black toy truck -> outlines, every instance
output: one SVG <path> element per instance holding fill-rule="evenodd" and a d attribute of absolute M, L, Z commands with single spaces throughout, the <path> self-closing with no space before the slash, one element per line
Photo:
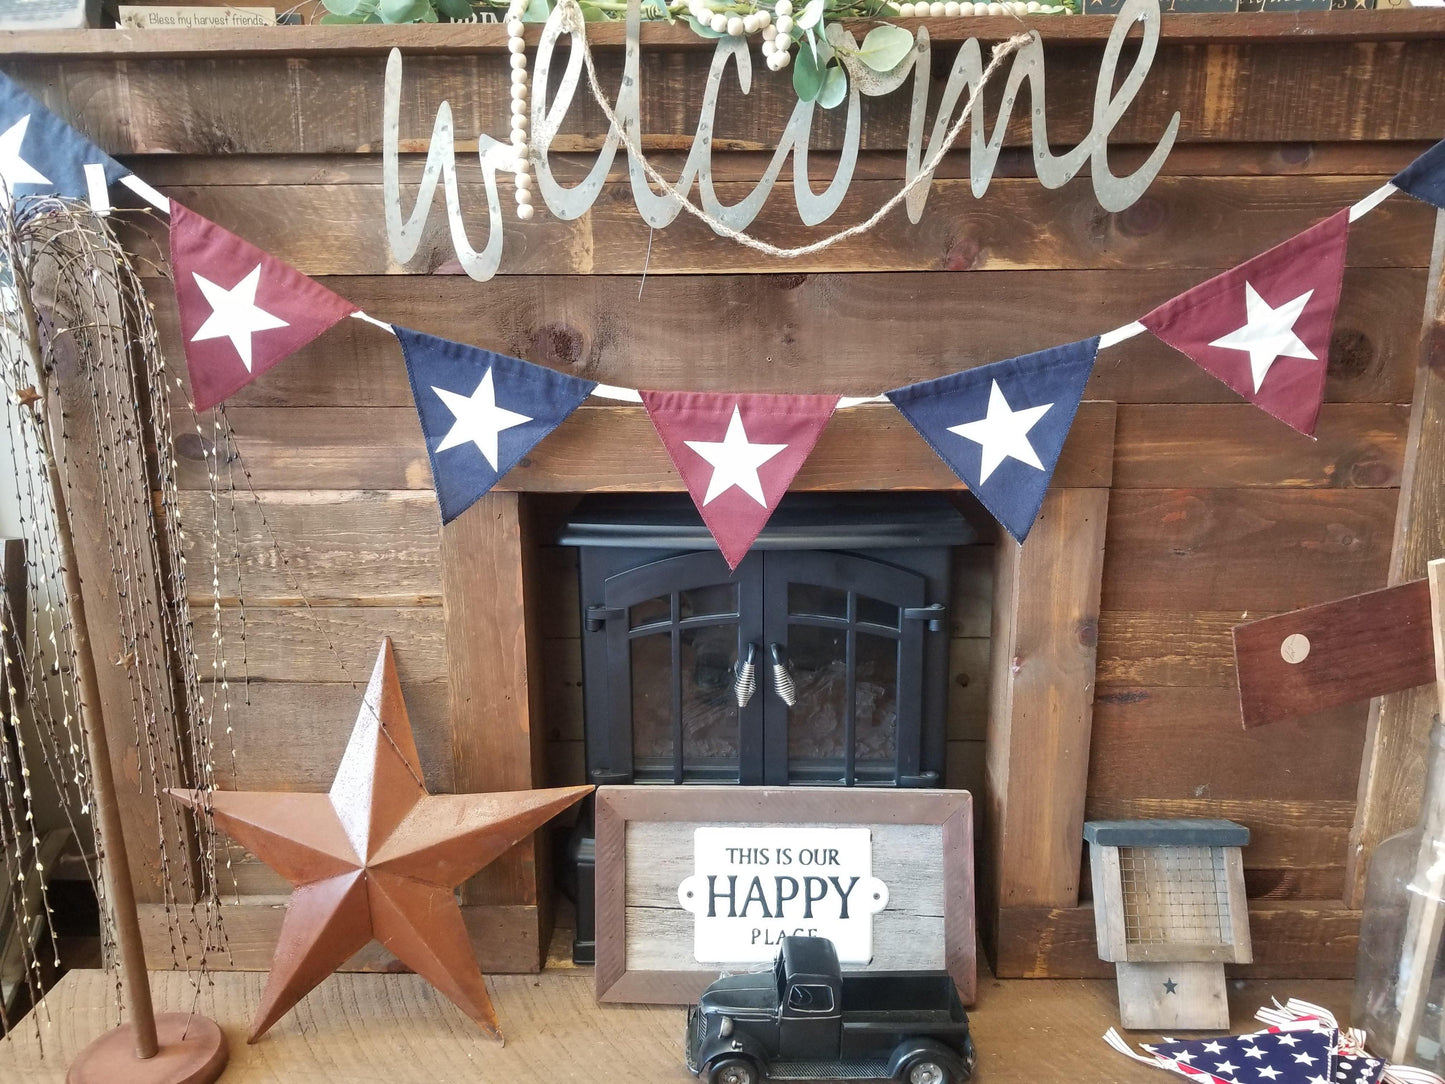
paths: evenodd
<path fill-rule="evenodd" d="M 970 1078 L 976 1060 L 967 1017 L 948 972 L 940 971 L 841 973 L 834 945 L 826 938 L 791 936 L 784 938 L 772 971 L 728 976 L 713 983 L 689 1011 L 686 1042 L 687 1069 L 713 1084 L 758 1084 L 767 1079 L 887 1079 L 909 1084 L 960 1084 Z"/>

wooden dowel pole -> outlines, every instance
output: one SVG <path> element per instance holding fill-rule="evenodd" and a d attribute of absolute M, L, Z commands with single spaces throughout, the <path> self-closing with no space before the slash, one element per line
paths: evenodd
<path fill-rule="evenodd" d="M 60 436 L 59 425 L 53 425 L 47 375 L 38 352 L 38 328 L 27 269 L 13 242 L 10 246 L 10 264 L 23 321 L 23 343 L 36 377 L 37 407 L 42 413 L 39 437 L 53 500 L 59 559 L 74 650 L 79 702 L 78 713 L 89 757 L 95 821 L 103 853 L 103 875 L 120 956 L 122 985 L 135 1036 L 136 1058 L 151 1059 L 158 1052 L 158 1040 L 140 927 L 111 765 L 102 704 L 81 589 L 81 580 L 70 527 L 64 486 L 54 448 Z"/>

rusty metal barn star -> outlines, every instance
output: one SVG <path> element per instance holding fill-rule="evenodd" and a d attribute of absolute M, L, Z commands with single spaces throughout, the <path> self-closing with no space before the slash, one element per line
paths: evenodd
<path fill-rule="evenodd" d="M 265 991 L 247 1041 L 253 1042 L 348 958 L 375 939 L 444 994 L 493 1037 L 501 1038 L 497 1019 L 467 933 L 453 889 L 591 791 L 590 786 L 470 795 L 428 795 L 388 639 L 384 642 L 350 738 L 329 793 L 170 790 L 171 797 L 193 808 L 209 808 L 217 826 L 295 886 L 289 901 Z"/>

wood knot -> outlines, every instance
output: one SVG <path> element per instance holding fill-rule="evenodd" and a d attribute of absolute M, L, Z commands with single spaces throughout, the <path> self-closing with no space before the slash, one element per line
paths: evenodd
<path fill-rule="evenodd" d="M 1093 617 L 1082 618 L 1077 624 L 1075 631 L 1077 642 L 1083 647 L 1092 649 L 1096 647 L 1098 642 L 1098 619 Z"/>
<path fill-rule="evenodd" d="M 1114 215 L 1117 232 L 1123 237 L 1143 237 L 1155 233 L 1165 225 L 1168 216 L 1165 204 L 1157 198 L 1146 195 L 1124 210 Z"/>
<path fill-rule="evenodd" d="M 585 364 L 584 354 L 585 340 L 582 332 L 566 324 L 556 323 L 545 325 L 538 330 L 534 338 L 538 360 L 553 367 L 572 369 L 582 368 Z"/>
<path fill-rule="evenodd" d="M 1337 328 L 1331 338 L 1328 365 L 1328 375 L 1342 377 L 1357 377 L 1366 375 L 1375 369 L 1377 352 L 1372 340 L 1361 331 L 1351 328 Z"/>
<path fill-rule="evenodd" d="M 203 461 L 215 453 L 215 447 L 213 442 L 197 433 L 185 433 L 176 438 L 173 446 L 177 457 L 192 461 Z"/>
<path fill-rule="evenodd" d="M 943 260 L 943 269 L 951 271 L 964 271 L 977 269 L 981 261 L 983 250 L 981 242 L 975 236 L 963 236 L 953 242 Z"/>

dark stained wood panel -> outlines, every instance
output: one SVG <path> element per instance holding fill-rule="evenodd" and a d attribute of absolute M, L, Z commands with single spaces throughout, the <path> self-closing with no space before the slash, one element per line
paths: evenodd
<path fill-rule="evenodd" d="M 1398 493 L 1392 490 L 1283 490 L 1173 489 L 1116 491 L 1111 501 L 1102 608 L 1106 610 L 1237 610 L 1276 613 L 1384 585 Z"/>
<path fill-rule="evenodd" d="M 380 143 L 384 52 L 411 32 L 387 28 L 385 34 L 353 38 L 350 49 L 307 56 L 257 55 L 166 57 L 163 62 L 120 64 L 103 52 L 124 50 L 119 37 L 103 43 L 100 53 L 87 56 L 77 40 L 74 57 L 18 56 L 6 49 L 5 70 L 113 153 L 156 151 L 192 153 L 301 153 L 353 151 Z M 1445 63 L 1445 45 L 1433 37 L 1414 39 L 1403 22 L 1391 34 L 1389 11 L 1366 32 L 1399 41 L 1271 41 L 1265 29 L 1199 21 L 1199 32 L 1220 27 L 1246 40 L 1203 45 L 1162 43 L 1142 92 L 1113 131 L 1115 143 L 1154 143 L 1177 108 L 1181 114 L 1180 137 L 1185 142 L 1436 138 L 1440 133 L 1432 80 Z M 503 53 L 478 49 L 487 38 L 474 32 L 442 41 L 445 53 L 429 52 L 424 34 L 407 61 L 401 130 L 404 140 L 428 137 L 437 104 L 449 99 L 461 138 L 483 131 L 504 136 L 507 99 Z M 1072 145 L 1088 131 L 1102 45 L 1045 46 L 1050 140 Z M 695 47 L 683 51 L 643 50 L 641 132 L 691 133 L 698 119 L 694 96 L 655 92 L 669 80 L 700 86 L 712 51 Z M 715 138 L 739 147 L 773 146 L 796 102 L 789 77 L 755 70 L 752 92 L 744 97 L 730 81 L 721 96 Z M 903 146 L 909 101 L 907 91 L 868 101 L 865 130 L 870 148 Z M 584 90 L 576 96 L 563 131 L 600 131 L 604 119 Z M 814 147 L 836 146 L 843 133 L 843 110 L 814 117 Z M 305 36 L 335 42 L 335 30 L 287 31 L 297 44 L 259 39 L 287 52 L 305 52 Z M 621 62 L 617 51 L 606 50 L 597 64 L 603 87 L 617 87 Z M 987 20 L 960 20 L 952 26 L 957 34 L 987 33 Z M 1073 20 L 1041 20 L 1045 36 L 1071 33 Z M 945 72 L 958 46 L 939 44 L 936 71 Z M 999 20 L 993 32 L 1015 33 L 1018 20 Z M 942 20 L 927 20 L 931 36 L 950 32 Z M 1300 27 L 1298 16 L 1289 15 L 1274 25 Z M 171 50 L 184 53 L 184 39 L 172 37 Z M 1016 120 L 1010 139 L 1028 138 Z M 929 102 L 937 102 L 941 80 L 936 79 Z M 198 39 L 214 49 L 218 38 Z"/>
<path fill-rule="evenodd" d="M 1246 731 L 1239 727 L 1236 692 L 1230 688 L 1100 687 L 1095 692 L 1089 784 L 1089 795 L 1137 798 L 1183 796 L 1205 799 L 1248 800 L 1262 795 L 1278 801 L 1352 801 L 1356 793 L 1366 711 L 1364 705 L 1350 705 L 1296 720 Z"/>
<path fill-rule="evenodd" d="M 1200 280 L 1192 270 L 975 272 L 963 277 L 906 273 L 651 276 L 641 291 L 634 275 L 502 276 L 483 286 L 459 275 L 428 279 L 425 290 L 398 276 L 340 276 L 323 283 L 377 317 L 607 383 L 684 390 L 798 391 L 869 394 L 1121 326 Z M 1398 307 L 1424 296 L 1425 272 L 1414 268 L 1347 269 L 1325 391 L 1328 402 L 1402 403 L 1410 400 L 1416 333 L 1398 317 Z M 389 334 L 349 319 L 229 399 L 232 406 L 412 406 L 400 350 Z M 1127 403 L 1241 402 L 1230 389 L 1148 334 L 1102 352 L 1085 397 Z M 173 373 L 183 372 L 173 293 L 160 287 L 151 292 Z M 1027 320 L 999 319 L 999 313 L 1028 313 Z"/>
<path fill-rule="evenodd" d="M 256 485 L 268 490 L 366 487 L 387 490 L 408 489 L 432 493 L 424 443 L 414 409 L 408 408 L 235 408 L 228 411 L 241 455 Z M 683 491 L 683 484 L 641 405 L 583 406 L 496 484 L 499 491 L 582 492 Z M 963 489 L 963 484 L 890 405 L 873 404 L 837 412 L 790 488 L 794 490 Z M 1088 403 L 1081 407 L 1054 477 L 1060 487 L 1107 487 L 1113 446 L 1113 403 Z M 204 463 L 191 459 L 182 474 L 183 484 L 198 488 L 205 485 Z"/>
<path fill-rule="evenodd" d="M 1251 831 L 1250 842 L 1241 852 L 1246 870 L 1342 868 L 1355 808 L 1354 800 L 1282 800 L 1270 797 L 1243 799 L 1159 798 L 1089 794 L 1086 804 L 1087 819 L 1222 818 L 1242 823 Z"/>
<path fill-rule="evenodd" d="M 232 682 L 228 717 L 233 728 L 234 760 L 223 736 L 217 736 L 220 749 L 216 764 L 217 784 L 225 789 L 323 791 L 329 790 L 360 709 L 369 673 L 362 673 L 355 683 L 324 680 L 335 675 L 321 672 L 313 682 Z M 455 790 L 446 683 L 417 681 L 402 689 L 428 790 L 439 793 Z"/>
<path fill-rule="evenodd" d="M 1295 431 L 1251 404 L 1229 405 L 1152 404 L 1124 406 L 1118 413 L 1115 486 L 1121 489 L 1162 489 L 1191 487 L 1398 488 L 1405 452 L 1409 405 L 1328 405 L 1323 409 L 1313 439 Z"/>
<path fill-rule="evenodd" d="M 528 224 L 507 215 L 501 274 L 640 274 L 645 263 L 650 274 L 848 270 L 862 266 L 874 271 L 1175 268 L 1219 270 L 1249 258 L 1350 204 L 1378 186 L 1379 179 L 1357 177 L 1277 178 L 1159 177 L 1135 206 L 1113 215 L 1100 210 L 1088 181 L 1078 178 L 1053 193 L 1031 180 L 998 179 L 983 200 L 974 200 L 966 180 L 937 181 L 923 218 L 916 226 L 899 210 L 867 235 L 785 263 L 717 236 L 686 214 L 666 229 L 651 231 L 638 216 L 626 185 L 607 185 L 589 214 L 567 223 L 542 212 Z M 460 274 L 439 192 L 415 257 L 403 267 L 392 260 L 387 242 L 380 185 L 175 186 L 166 193 L 310 275 L 430 273 Z M 1398 196 L 1382 205 L 1352 236 L 1351 267 L 1420 267 L 1427 261 L 1429 206 Z M 787 199 L 769 200 L 749 232 L 780 246 L 800 246 L 867 217 L 898 190 L 894 181 L 856 180 L 850 190 L 850 213 L 816 228 L 802 226 Z M 483 245 L 488 226 L 484 186 L 478 181 L 461 184 L 460 200 L 473 246 Z M 746 196 L 754 185 L 734 182 L 715 185 L 720 199 L 730 204 Z M 1050 221 L 1048 231 L 1019 229 L 1020 222 Z M 407 190 L 403 205 L 410 210 L 415 194 Z"/>
<path fill-rule="evenodd" d="M 1175 611 L 1169 610 L 1107 611 L 1100 612 L 1097 680 L 1103 685 L 1194 686 L 1230 687 L 1235 680 L 1232 631 L 1245 615 L 1240 611 Z"/>
<path fill-rule="evenodd" d="M 1435 666 L 1429 587 L 1423 579 L 1235 627 L 1234 639 L 1243 726 L 1254 727 L 1434 682 Z M 1285 659 L 1282 645 L 1293 636 L 1304 636 L 1307 655 Z"/>
<path fill-rule="evenodd" d="M 1354 972 L 1360 914 L 1328 901 L 1251 901 L 1249 918 L 1255 961 L 1248 965 L 1226 965 L 1230 976 L 1310 978 L 1351 978 Z M 1114 966 L 1098 960 L 1094 913 L 1091 906 L 1065 909 L 1017 908 L 1004 910 L 1000 915 L 995 973 L 1001 978 L 1075 977 L 1080 978 L 1113 978 Z"/>
<path fill-rule="evenodd" d="M 219 626 L 230 649 L 228 657 L 232 681 L 305 682 L 340 680 L 368 680 L 382 636 L 392 638 L 398 673 L 405 691 L 414 683 L 445 681 L 444 632 L 440 605 L 277 607 L 225 605 L 219 613 Z M 192 610 L 197 642 L 208 645 L 218 625 L 218 613 L 207 607 Z M 239 647 L 243 620 L 245 633 L 244 654 Z"/>
<path fill-rule="evenodd" d="M 235 543 L 241 570 L 240 596 L 250 604 L 354 603 L 394 605 L 439 604 L 441 587 L 438 563 L 440 519 L 433 492 L 274 490 L 259 493 L 255 499 L 247 492 L 237 493 L 235 512 L 238 528 Z M 178 501 L 183 523 L 210 524 L 210 496 L 204 491 L 183 491 Z M 210 567 L 212 542 L 209 530 L 187 531 L 187 561 L 193 567 Z M 212 597 L 207 585 L 192 580 L 192 605 L 210 605 Z M 236 597 L 236 578 L 223 568 L 222 591 L 225 600 Z"/>

